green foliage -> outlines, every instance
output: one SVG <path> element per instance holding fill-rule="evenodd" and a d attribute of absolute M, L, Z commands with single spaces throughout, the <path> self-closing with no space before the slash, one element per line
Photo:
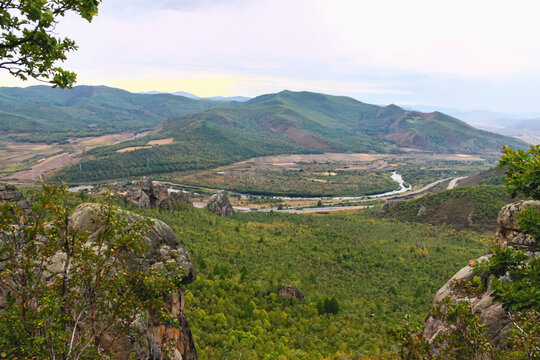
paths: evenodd
<path fill-rule="evenodd" d="M 535 359 L 540 357 L 540 311 L 532 309 L 528 309 L 510 315 L 515 326 L 511 331 L 509 342 L 512 350 L 511 353 L 507 354 L 507 358 L 512 360 L 525 359 Z"/>
<path fill-rule="evenodd" d="M 532 236 L 536 241 L 540 240 L 540 210 L 533 206 L 528 206 L 523 210 L 517 213 L 519 228 L 523 232 Z"/>
<path fill-rule="evenodd" d="M 56 27 L 60 18 L 71 12 L 75 13 L 90 22 L 97 13 L 100 0 L 55 1 L 29 0 L 23 1 L 11 0 L 0 2 L 0 26 L 2 33 L 0 44 L 0 68 L 6 69 L 13 75 L 21 79 L 26 80 L 30 77 L 41 80 L 45 79 L 56 87 L 71 87 L 76 79 L 76 74 L 55 66 L 55 62 L 67 60 L 66 53 L 78 49 L 74 41 L 68 38 L 59 38 L 55 32 Z"/>
<path fill-rule="evenodd" d="M 132 330 L 137 317 L 152 313 L 165 323 L 178 326 L 176 318 L 169 314 L 163 297 L 178 288 L 183 276 L 182 269 L 167 265 L 146 270 L 132 266 L 137 257 L 143 256 L 148 246 L 143 236 L 149 230 L 150 222 L 126 214 L 113 206 L 102 206 L 94 212 L 91 225 L 98 229 L 90 241 L 88 232 L 69 226 L 69 210 L 65 207 L 67 192 L 63 187 L 45 186 L 31 213 L 27 213 L 15 204 L 2 205 L 0 223 L 0 251 L 2 262 L 0 269 L 0 278 L 6 303 L 0 314 L 0 347 L 3 357 L 14 359 L 76 359 L 101 359 L 111 355 L 113 347 L 122 335 Z M 101 347 L 99 341 L 105 333 L 116 335 L 109 344 Z"/>
<path fill-rule="evenodd" d="M 502 206 L 512 202 L 512 198 L 506 194 L 502 186 L 492 185 L 477 185 L 479 186 L 460 187 L 449 190 L 441 191 L 434 194 L 428 194 L 418 199 L 401 202 L 387 208 L 383 215 L 385 217 L 396 218 L 403 221 L 424 222 L 435 224 L 446 223 L 460 228 L 469 227 L 469 215 L 471 215 L 474 227 L 495 227 L 497 215 Z M 426 209 L 422 216 L 417 216 L 422 204 Z"/>
<path fill-rule="evenodd" d="M 328 296 L 324 299 L 319 299 L 319 300 L 316 305 L 317 310 L 319 315 L 330 314 L 336 315 L 338 313 L 339 309 L 339 305 L 337 300 L 334 296 L 330 298 Z"/>
<path fill-rule="evenodd" d="M 462 232 L 449 228 L 365 218 L 354 215 L 317 216 L 274 213 L 254 213 L 238 214 L 231 218 L 221 218 L 205 210 L 186 207 L 172 212 L 152 209 L 132 209 L 142 214 L 158 218 L 170 225 L 197 261 L 207 263 L 205 270 L 198 266 L 199 277 L 186 287 L 186 311 L 200 359 L 258 359 L 262 358 L 311 359 L 332 358 L 338 354 L 391 358 L 390 352 L 397 350 L 396 344 L 386 332 L 398 323 L 406 313 L 411 313 L 413 319 L 420 320 L 427 311 L 435 291 L 471 257 L 485 253 L 487 240 L 478 234 Z M 306 297 L 303 301 L 282 298 L 275 291 L 286 283 L 299 287 Z M 319 300 L 330 303 L 333 296 L 338 303 L 336 314 L 319 313 L 317 306 Z"/>
<path fill-rule="evenodd" d="M 411 320 L 410 315 L 405 315 L 403 323 L 401 326 L 391 329 L 390 333 L 400 345 L 399 353 L 400 359 L 417 360 L 432 359 L 431 348 L 431 344 L 430 344 L 424 340 L 424 326 L 418 322 Z"/>
<path fill-rule="evenodd" d="M 488 260 L 479 262 L 475 265 L 473 270 L 474 274 L 480 277 L 485 285 L 486 285 L 491 276 L 499 277 L 505 275 L 507 271 L 508 271 L 522 265 L 529 258 L 521 251 L 516 251 L 511 248 L 503 248 L 497 245 L 494 249 L 493 254 Z"/>
<path fill-rule="evenodd" d="M 505 183 L 508 191 L 513 197 L 520 193 L 537 200 L 540 200 L 540 145 L 531 146 L 527 151 L 523 150 L 514 150 L 506 145 L 503 149 L 499 164 L 499 170 L 507 166 L 506 175 Z"/>
<path fill-rule="evenodd" d="M 431 309 L 430 315 L 436 319 L 443 321 L 450 330 L 437 336 L 434 341 L 434 345 L 442 347 L 441 354 L 444 359 L 468 360 L 477 358 L 480 356 L 489 352 L 491 345 L 485 336 L 486 325 L 480 322 L 481 315 L 475 312 L 466 301 L 454 302 L 448 297 Z"/>
<path fill-rule="evenodd" d="M 540 310 L 540 258 L 530 258 L 522 251 L 517 251 L 511 248 L 504 248 L 496 247 L 493 254 L 490 258 L 475 265 L 473 271 L 482 281 L 471 285 L 481 290 L 487 288 L 488 282 L 491 280 L 492 295 L 494 299 L 502 303 L 505 309 L 512 311 L 519 311 L 525 309 L 531 309 Z"/>
<path fill-rule="evenodd" d="M 442 321 L 445 325 L 445 330 L 436 335 L 432 343 L 428 343 L 424 336 L 424 328 L 421 324 L 413 323 L 406 317 L 404 325 L 393 330 L 393 334 L 401 344 L 400 359 L 413 359 L 417 360 L 438 359 L 467 360 L 479 358 L 492 355 L 492 347 L 485 335 L 486 326 L 480 322 L 480 313 L 475 313 L 471 306 L 465 301 L 455 302 L 448 297 L 432 307 L 429 315 L 437 320 Z"/>
<path fill-rule="evenodd" d="M 534 309 L 540 312 L 540 258 L 536 257 L 520 265 L 508 268 L 510 281 L 504 281 L 495 277 L 492 281 L 492 287 L 494 299 L 502 303 L 507 310 L 516 311 L 527 309 Z"/>
<path fill-rule="evenodd" d="M 204 100 L 195 100 L 179 96 L 164 94 L 155 95 L 135 94 L 123 90 L 101 86 L 77 86 L 70 90 L 38 86 L 31 86 L 26 88 L 0 88 L 0 130 L 9 133 L 30 133 L 26 135 L 17 135 L 16 140 L 21 141 L 54 143 L 74 137 L 96 136 L 127 131 L 140 132 L 149 130 L 165 119 L 200 112 L 218 106 L 224 106 L 223 102 Z M 150 138 L 145 138 L 145 142 L 136 144 L 144 145 Z"/>

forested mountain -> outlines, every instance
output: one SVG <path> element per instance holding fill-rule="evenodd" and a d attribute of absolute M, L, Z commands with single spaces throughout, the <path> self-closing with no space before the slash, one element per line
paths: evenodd
<path fill-rule="evenodd" d="M 149 130 L 165 119 L 200 112 L 216 106 L 223 106 L 223 101 L 198 100 L 167 94 L 134 94 L 123 90 L 101 86 L 78 86 L 70 90 L 40 86 L 32 86 L 25 88 L 0 88 L 0 130 L 8 133 L 21 132 L 28 132 L 34 134 L 24 139 L 36 141 L 59 140 L 71 136 L 98 135 L 123 131 L 140 131 Z"/>
<path fill-rule="evenodd" d="M 504 144 L 523 149 L 526 144 L 519 140 L 478 130 L 455 118 L 436 112 L 427 114 L 403 109 L 394 105 L 383 107 L 363 103 L 348 97 L 326 95 L 316 93 L 283 91 L 276 94 L 263 95 L 243 103 L 230 103 L 198 113 L 170 119 L 163 122 L 160 130 L 147 137 L 105 148 L 97 149 L 92 152 L 93 159 L 84 161 L 81 167 L 68 169 L 59 176 L 68 180 L 101 179 L 212 167 L 262 155 L 294 153 L 334 152 L 399 152 L 405 147 L 440 152 L 482 153 L 499 151 Z M 150 139 L 173 139 L 172 143 L 156 147 L 144 147 Z M 116 152 L 127 147 L 143 147 L 127 152 Z"/>

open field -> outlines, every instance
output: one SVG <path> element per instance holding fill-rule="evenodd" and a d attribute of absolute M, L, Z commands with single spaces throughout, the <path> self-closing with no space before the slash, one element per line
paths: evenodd
<path fill-rule="evenodd" d="M 0 176 L 6 179 L 26 181 L 39 180 L 48 172 L 62 168 L 68 165 L 74 164 L 81 160 L 81 154 L 86 151 L 96 147 L 110 145 L 134 139 L 148 134 L 150 132 L 139 133 L 130 131 L 121 133 L 90 137 L 71 138 L 64 142 L 50 144 L 17 142 L 7 137 L 0 137 Z"/>
<path fill-rule="evenodd" d="M 398 154 L 366 154 L 362 153 L 348 154 L 333 153 L 317 154 L 300 154 L 258 157 L 213 169 L 187 173 L 174 173 L 160 176 L 160 178 L 174 184 L 212 189 L 222 189 L 244 193 L 270 196 L 275 195 L 298 197 L 362 196 L 394 190 L 398 188 L 397 183 L 390 179 L 391 172 L 395 171 L 402 175 L 405 182 L 412 185 L 414 191 L 438 180 L 468 175 L 489 168 L 495 161 L 495 155 L 438 154 L 432 153 L 410 152 Z"/>
<path fill-rule="evenodd" d="M 165 145 L 170 144 L 172 143 L 174 139 L 172 138 L 167 138 L 165 139 L 151 140 L 147 142 L 147 144 L 143 146 L 136 146 L 126 147 L 118 150 L 115 152 L 120 153 L 127 152 L 136 150 L 141 149 L 151 148 L 155 145 Z"/>

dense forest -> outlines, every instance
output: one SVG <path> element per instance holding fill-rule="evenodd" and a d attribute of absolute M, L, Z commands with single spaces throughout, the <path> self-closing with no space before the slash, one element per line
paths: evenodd
<path fill-rule="evenodd" d="M 420 321 L 426 314 L 436 290 L 466 262 L 486 252 L 490 240 L 481 235 L 446 227 L 381 220 L 354 215 L 316 216 L 277 214 L 238 214 L 231 218 L 221 218 L 203 209 L 185 207 L 178 211 L 132 210 L 161 219 L 171 226 L 195 259 L 199 275 L 196 281 L 186 288 L 186 309 L 201 359 L 239 359 L 317 359 L 346 354 L 357 356 L 389 356 L 397 350 L 397 343 L 388 332 L 400 323 L 406 313 Z M 288 284 L 296 286 L 306 295 L 304 300 L 284 299 L 275 292 L 278 288 Z M 328 313 L 319 304 L 333 298 L 338 302 L 338 314 Z"/>

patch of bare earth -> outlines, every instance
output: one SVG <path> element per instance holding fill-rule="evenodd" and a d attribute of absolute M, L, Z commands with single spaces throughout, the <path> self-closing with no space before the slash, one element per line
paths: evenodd
<path fill-rule="evenodd" d="M 263 121 L 258 121 L 258 124 L 265 129 L 272 132 L 280 134 L 292 140 L 301 146 L 317 150 L 326 151 L 330 150 L 331 146 L 324 141 L 320 139 L 313 135 L 307 133 L 297 128 L 295 125 L 287 123 L 283 123 L 276 125 L 271 124 L 269 121 L 261 120 Z"/>
<path fill-rule="evenodd" d="M 120 153 L 132 151 L 140 149 L 150 148 L 156 145 L 165 145 L 170 144 L 173 142 L 173 138 L 167 138 L 165 139 L 153 140 L 146 142 L 148 143 L 144 146 L 136 146 L 123 148 L 116 151 L 116 152 Z"/>
<path fill-rule="evenodd" d="M 49 145 L 45 144 L 23 143 L 9 143 L 4 146 L 10 151 L 4 156 L 0 156 L 0 163 L 15 162 L 19 162 L 37 156 L 46 156 L 30 166 L 30 169 L 18 171 L 4 178 L 6 179 L 26 181 L 39 180 L 47 173 L 76 163 L 82 160 L 80 156 L 83 152 L 99 146 L 111 145 L 122 142 L 135 139 L 149 134 L 151 132 L 136 133 L 138 132 L 123 132 L 125 133 L 111 134 L 95 137 L 73 138 L 69 139 L 68 144 L 53 144 Z"/>

